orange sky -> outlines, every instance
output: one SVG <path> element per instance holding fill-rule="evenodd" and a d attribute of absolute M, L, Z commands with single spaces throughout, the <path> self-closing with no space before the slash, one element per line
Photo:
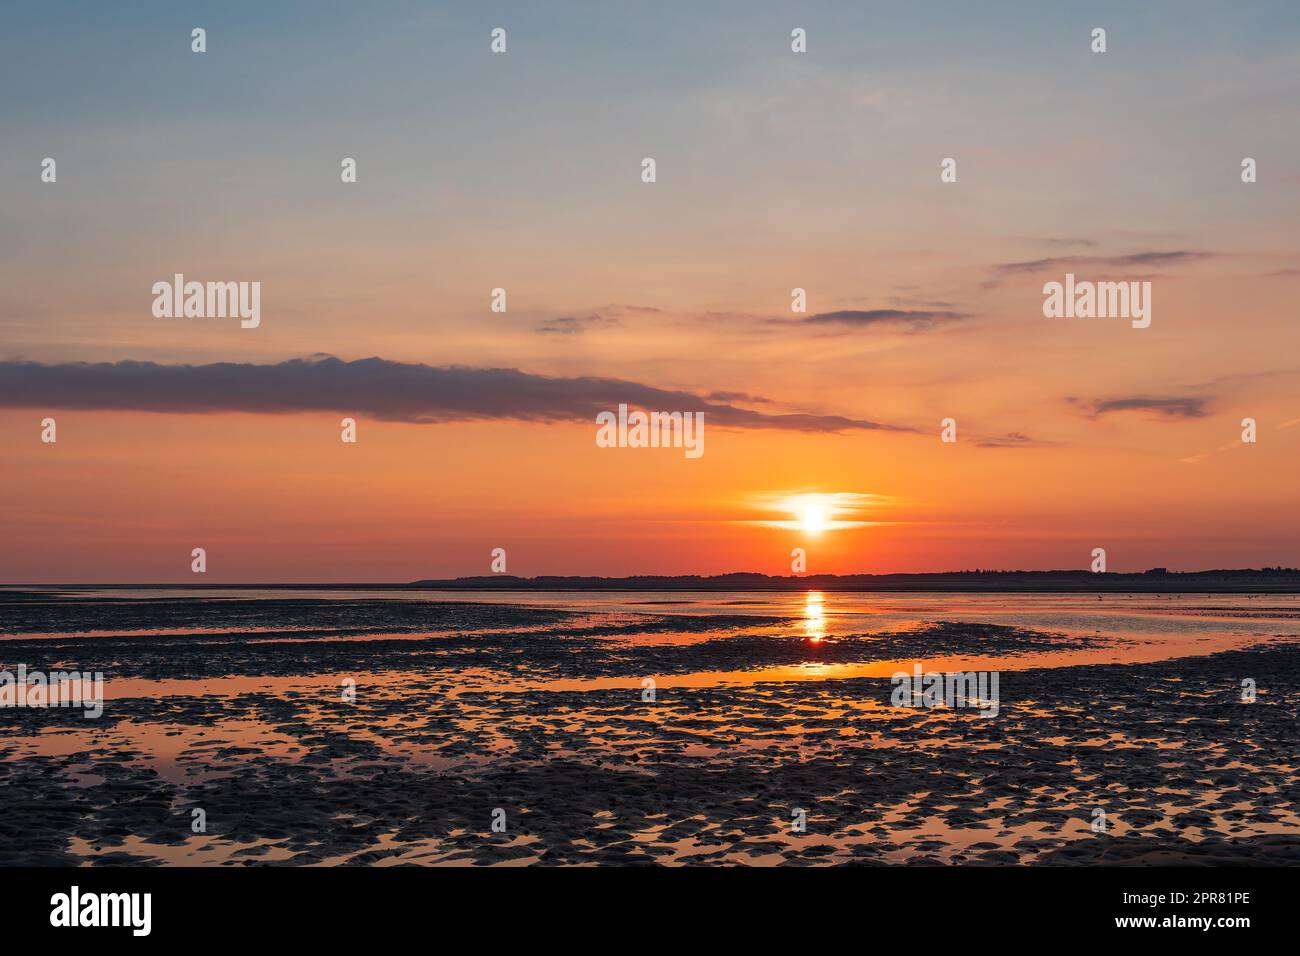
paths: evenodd
<path fill-rule="evenodd" d="M 206 581 L 396 581 L 487 572 L 491 548 L 506 547 L 511 574 L 789 573 L 791 547 L 807 547 L 809 572 L 1088 567 L 1092 548 L 1106 547 L 1111 570 L 1299 565 L 1297 326 L 1300 159 L 1292 113 L 1300 82 L 1293 25 L 1198 7 L 1178 25 L 1112 10 L 1116 54 L 1091 55 L 1082 23 L 1061 12 L 1031 25 L 998 12 L 943 39 L 927 35 L 920 14 L 819 16 L 806 59 L 788 54 L 781 14 L 684 30 L 676 12 L 635 32 L 597 16 L 581 32 L 520 12 L 511 53 L 498 59 L 456 36 L 482 32 L 467 12 L 436 23 L 440 56 L 412 61 L 408 46 L 434 15 L 414 7 L 307 31 L 268 21 L 254 39 L 233 13 L 212 61 L 171 49 L 170 21 L 101 24 L 124 45 L 52 44 L 53 26 L 28 13 L 6 71 L 45 64 L 58 79 L 11 118 L 0 154 L 4 208 L 0 372 L 34 361 L 37 388 L 0 389 L 4 507 L 0 517 L 0 582 L 191 582 L 190 549 L 208 549 Z M 672 449 L 598 449 L 595 421 L 560 410 L 535 416 L 526 395 L 468 394 L 493 420 L 464 420 L 433 403 L 426 422 L 377 419 L 350 384 L 301 408 L 244 414 L 206 397 L 202 415 L 131 411 L 159 391 L 154 377 L 78 404 L 79 362 L 262 367 L 319 354 L 443 368 L 519 369 L 528 379 L 615 380 L 597 389 L 612 409 L 627 385 L 704 399 L 742 416 L 797 414 L 883 423 L 890 430 L 730 426 L 706 416 L 706 454 L 695 461 Z M 152 317 L 150 286 L 179 272 L 192 279 L 261 281 L 262 323 Z M 1153 321 L 1044 319 L 1042 285 L 1070 272 L 1083 279 L 1152 281 Z M 870 496 L 855 528 L 812 535 L 762 524 L 791 518 L 771 504 L 807 492 Z M 1211 63 L 1190 63 L 1178 52 L 1205 34 L 1221 38 Z M 339 442 L 339 418 L 360 419 L 358 444 Z M 358 183 L 339 182 L 341 156 L 358 157 Z M 283 39 L 283 64 L 258 51 L 268 34 Z M 58 183 L 40 182 L 39 158 L 58 157 Z M 939 159 L 957 157 L 958 182 L 940 183 Z M 1239 162 L 1257 156 L 1260 181 L 1241 183 Z M 657 157 L 658 182 L 640 182 L 641 157 Z M 40 421 L 57 418 L 58 443 L 40 443 Z M 1239 442 L 1243 417 L 1258 420 L 1258 443 Z M 807 289 L 807 313 L 790 313 L 791 288 Z M 489 311 L 492 288 L 507 288 L 508 312 Z M 940 443 L 940 421 L 957 419 L 957 444 Z"/>

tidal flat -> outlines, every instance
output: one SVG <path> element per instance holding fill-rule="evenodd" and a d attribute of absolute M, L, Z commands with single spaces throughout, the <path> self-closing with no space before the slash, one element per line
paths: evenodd
<path fill-rule="evenodd" d="M 841 865 L 1157 865 L 1175 863 L 1294 865 L 1300 862 L 1300 783 L 1297 736 L 1300 695 L 1300 602 L 1291 596 L 774 593 L 463 594 L 350 590 L 22 589 L 0 590 L 0 667 L 104 673 L 104 713 L 93 720 L 70 708 L 0 708 L 0 865 Z M 893 673 L 998 672 L 997 716 L 960 706 L 898 706 Z"/>

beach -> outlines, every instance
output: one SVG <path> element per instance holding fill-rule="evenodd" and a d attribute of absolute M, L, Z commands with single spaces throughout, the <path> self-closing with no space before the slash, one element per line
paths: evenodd
<path fill-rule="evenodd" d="M 0 667 L 103 673 L 103 713 L 95 718 L 71 708 L 0 707 L 0 863 L 12 865 L 574 865 L 1023 865 L 1300 864 L 1300 796 L 1295 737 L 1300 688 L 1300 602 L 1293 595 L 745 593 L 435 593 L 416 590 L 11 588 L 0 592 Z M 995 673 L 997 706 L 899 705 L 897 673 Z"/>

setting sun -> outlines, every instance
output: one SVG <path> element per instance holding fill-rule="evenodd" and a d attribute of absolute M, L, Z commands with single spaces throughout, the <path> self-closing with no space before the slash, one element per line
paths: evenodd
<path fill-rule="evenodd" d="M 815 535 L 819 534 L 826 529 L 830 516 L 828 507 L 819 500 L 812 500 L 801 504 L 798 511 L 800 529 L 808 534 Z"/>
<path fill-rule="evenodd" d="M 784 491 L 767 493 L 751 499 L 750 506 L 773 515 L 769 518 L 753 519 L 746 522 L 760 526 L 795 532 L 808 536 L 818 536 L 824 533 L 867 528 L 881 522 L 862 520 L 887 505 L 891 500 L 882 495 L 852 491 L 826 492 L 796 492 Z"/>

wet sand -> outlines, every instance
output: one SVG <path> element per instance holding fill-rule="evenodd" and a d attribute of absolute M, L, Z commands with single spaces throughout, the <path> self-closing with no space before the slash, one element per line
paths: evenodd
<path fill-rule="evenodd" d="M 0 709 L 0 864 L 960 864 L 1300 864 L 1297 708 L 1300 701 L 1300 609 L 1293 599 L 1216 596 L 1071 598 L 811 595 L 610 596 L 476 601 L 416 595 L 141 596 L 0 592 L 0 664 L 104 671 L 107 702 L 98 720 L 64 709 Z M 1001 673 L 999 713 L 892 706 L 890 674 L 920 661 L 928 669 L 985 669 Z M 195 808 L 206 813 L 206 833 L 190 831 Z M 1246 678 L 1257 684 L 1254 702 L 1241 701 Z M 356 700 L 343 700 L 343 680 L 355 680 Z M 491 829 L 495 810 L 504 811 L 505 832 Z M 807 831 L 791 826 L 801 808 Z"/>

